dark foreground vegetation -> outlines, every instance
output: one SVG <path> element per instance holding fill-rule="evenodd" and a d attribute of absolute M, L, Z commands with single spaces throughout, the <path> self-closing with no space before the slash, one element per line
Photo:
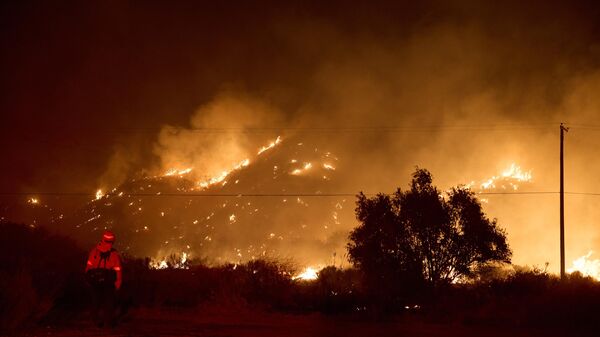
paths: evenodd
<path fill-rule="evenodd" d="M 540 269 L 525 269 L 495 277 L 478 276 L 478 281 L 422 291 L 405 300 L 383 301 L 379 296 L 371 296 L 361 273 L 354 269 L 341 270 L 334 267 L 324 268 L 315 282 L 294 281 L 291 277 L 292 270 L 288 265 L 259 260 L 240 265 L 229 265 L 214 267 L 193 264 L 187 269 L 173 269 L 153 270 L 148 267 L 149 260 L 126 258 L 124 268 L 124 285 L 119 295 L 122 319 L 127 320 L 137 309 L 155 310 L 172 309 L 192 312 L 202 306 L 222 306 L 239 309 L 298 314 L 318 312 L 336 317 L 347 316 L 368 321 L 396 319 L 488 328 L 504 327 L 542 329 L 548 331 L 590 332 L 600 327 L 597 315 L 600 310 L 600 283 L 575 273 L 564 282 Z M 40 326 L 65 326 L 88 319 L 88 290 L 82 273 L 87 253 L 69 239 L 53 235 L 43 230 L 10 223 L 0 223 L 0 326 L 4 332 L 22 331 Z"/>

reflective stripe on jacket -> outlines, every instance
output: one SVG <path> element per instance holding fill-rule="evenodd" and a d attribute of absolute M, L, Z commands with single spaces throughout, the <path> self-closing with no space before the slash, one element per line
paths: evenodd
<path fill-rule="evenodd" d="M 117 278 L 115 282 L 115 286 L 118 290 L 120 288 L 122 281 L 122 269 L 120 257 L 116 250 L 111 250 L 112 247 L 108 247 L 108 250 L 102 243 L 92 249 L 89 255 L 85 271 L 92 269 L 100 268 L 111 269 L 115 270 Z M 101 252 L 107 252 L 110 251 L 110 256 L 106 259 L 101 259 Z"/>

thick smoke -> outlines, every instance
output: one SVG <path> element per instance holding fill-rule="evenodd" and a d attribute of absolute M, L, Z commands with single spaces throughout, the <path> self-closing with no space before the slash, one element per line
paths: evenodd
<path fill-rule="evenodd" d="M 405 188 L 415 164 L 433 171 L 438 186 L 445 188 L 498 174 L 514 162 L 533 173 L 534 183 L 530 190 L 558 192 L 558 125 L 561 121 L 574 124 L 567 135 L 566 156 L 566 191 L 596 192 L 600 186 L 596 175 L 600 162 L 596 156 L 598 131 L 577 128 L 575 124 L 598 125 L 598 44 L 593 32 L 585 23 L 575 23 L 570 12 L 553 12 L 533 20 L 524 13 L 511 17 L 510 25 L 502 16 L 472 18 L 464 21 L 449 19 L 425 25 L 414 24 L 406 35 L 395 37 L 368 34 L 333 34 L 335 43 L 322 41 L 327 55 L 316 69 L 311 98 L 299 111 L 302 126 L 348 127 L 325 136 L 307 129 L 306 137 L 321 137 L 334 145 L 340 159 L 341 191 L 391 192 L 397 187 Z M 558 269 L 558 194 L 491 196 L 487 208 L 489 217 L 495 217 L 508 231 L 515 263 L 542 265 L 549 261 L 551 271 Z M 594 206 L 598 197 L 569 195 L 567 199 L 567 263 L 593 249 L 597 251 L 600 232 L 594 227 L 600 214 Z M 527 8 L 533 14 L 537 8 Z"/>
<path fill-rule="evenodd" d="M 142 137 L 134 137 L 127 138 L 126 142 L 115 144 L 113 152 L 109 160 L 105 170 L 98 180 L 98 188 L 105 192 L 110 188 L 117 186 L 138 175 L 148 174 L 148 170 L 147 163 L 153 159 L 145 155 L 143 149 L 146 145 Z"/>
<path fill-rule="evenodd" d="M 190 175 L 196 182 L 218 175 L 247 158 L 254 158 L 259 147 L 283 134 L 285 144 L 311 143 L 321 153 L 332 152 L 337 158 L 335 176 L 326 186 L 330 193 L 387 192 L 406 187 L 416 165 L 429 169 L 440 189 L 489 178 L 515 163 L 532 172 L 533 182 L 528 190 L 558 192 L 559 122 L 572 126 L 566 136 L 566 191 L 600 193 L 599 129 L 600 123 L 600 36 L 598 6 L 592 2 L 578 1 L 568 3 L 548 1 L 490 3 L 477 1 L 452 4 L 440 0 L 415 3 L 392 1 L 375 5 L 343 2 L 284 4 L 257 9 L 245 5 L 235 10 L 225 5 L 194 11 L 176 6 L 167 11 L 157 7 L 145 7 L 143 11 L 122 11 L 124 19 L 116 36 L 137 36 L 144 61 L 129 68 L 148 71 L 157 79 L 142 89 L 140 115 L 157 106 L 148 119 L 163 127 L 146 142 L 153 158 L 118 150 L 103 181 L 118 181 L 140 167 L 145 167 L 149 175 L 160 175 L 172 169 L 194 168 Z M 516 264 L 549 264 L 552 271 L 558 271 L 558 194 L 488 195 L 487 213 L 507 229 Z M 568 194 L 566 201 L 567 262 L 593 250 L 600 252 L 598 196 Z M 328 247 L 343 247 L 344 235 L 356 225 L 352 212 L 353 198 L 348 198 L 334 233 L 310 232 L 305 239 L 312 242 L 327 242 Z M 229 246 L 253 229 L 241 227 L 221 239 Z M 285 212 L 275 216 L 282 232 L 286 232 Z M 299 192 L 301 185 L 287 189 L 287 193 Z M 196 110 L 179 101 L 200 106 Z M 322 224 L 322 219 L 314 217 L 313 224 Z M 146 84 L 146 73 L 138 81 Z M 221 91 L 230 86 L 237 90 Z M 301 254 L 310 255 L 308 247 Z M 136 87 L 133 80 L 126 85 Z"/>
<path fill-rule="evenodd" d="M 181 170 L 192 168 L 191 175 L 199 180 L 207 180 L 233 168 L 242 161 L 253 156 L 260 144 L 268 141 L 274 132 L 267 125 L 277 125 L 280 118 L 279 112 L 263 101 L 240 94 L 226 93 L 219 96 L 209 103 L 199 108 L 190 119 L 189 127 L 182 127 L 166 126 L 162 128 L 153 152 L 160 158 L 160 172 L 167 172 L 172 169 Z"/>
<path fill-rule="evenodd" d="M 264 138 L 261 134 L 242 132 L 249 128 L 278 127 L 296 130 L 294 141 L 310 140 L 325 147 L 340 157 L 334 193 L 391 192 L 398 187 L 405 188 L 415 165 L 431 170 L 442 189 L 495 175 L 515 163 L 532 172 L 534 180 L 531 190 L 558 192 L 558 125 L 560 121 L 590 125 L 599 124 L 597 92 L 600 88 L 597 67 L 598 45 L 589 26 L 576 23 L 570 12 L 549 12 L 533 20 L 528 14 L 539 12 L 536 6 L 525 8 L 516 16 L 510 9 L 506 17 L 486 11 L 475 5 L 452 8 L 455 14 L 435 20 L 400 23 L 389 32 L 366 28 L 348 32 L 330 20 L 275 22 L 287 49 L 314 61 L 300 84 L 263 83 L 269 90 L 240 99 L 230 95 L 221 96 L 197 111 L 191 119 L 191 129 L 165 127 L 160 133 L 155 153 L 161 158 L 162 169 L 193 167 L 198 178 L 211 177 L 250 156 Z M 510 195 L 490 196 L 486 210 L 508 230 L 515 263 L 542 265 L 549 261 L 551 270 L 558 269 L 558 194 L 544 195 Z M 594 132 L 574 127 L 567 136 L 567 191 L 596 191 L 600 181 L 593 173 L 600 169 Z M 600 214 L 594 206 L 595 197 L 570 195 L 567 199 L 567 255 L 569 261 L 593 249 L 600 250 L 600 233 L 594 226 Z M 350 206 L 341 217 L 347 232 L 355 225 Z M 197 132 L 203 128 L 231 128 L 235 132 Z M 264 105 L 263 101 L 273 101 L 276 107 Z M 343 238 L 335 245 L 343 246 Z"/>

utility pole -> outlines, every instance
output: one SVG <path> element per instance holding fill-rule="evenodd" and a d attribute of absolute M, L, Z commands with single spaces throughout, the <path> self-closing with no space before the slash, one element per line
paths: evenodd
<path fill-rule="evenodd" d="M 561 122 L 560 127 L 560 261 L 561 265 L 560 268 L 560 272 L 561 280 L 564 280 L 565 276 L 565 251 L 564 228 L 564 162 L 563 157 L 564 133 L 569 130 Z"/>

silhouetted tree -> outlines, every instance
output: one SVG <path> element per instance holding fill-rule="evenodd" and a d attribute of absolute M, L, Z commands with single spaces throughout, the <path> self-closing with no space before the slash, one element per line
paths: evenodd
<path fill-rule="evenodd" d="M 347 247 L 351 261 L 365 273 L 370 284 L 376 287 L 401 290 L 394 295 L 402 295 L 402 289 L 409 291 L 424 285 L 435 286 L 449 283 L 463 276 L 471 275 L 475 267 L 492 262 L 510 262 L 511 253 L 506 240 L 506 233 L 498 227 L 496 220 L 489 220 L 483 212 L 480 204 L 473 192 L 465 188 L 457 187 L 444 194 L 432 185 L 432 176 L 429 171 L 417 168 L 413 174 L 409 190 L 403 191 L 399 189 L 392 195 L 379 194 L 372 198 L 367 198 L 362 192 L 358 195 L 356 215 L 360 223 L 350 234 L 350 241 Z"/>

